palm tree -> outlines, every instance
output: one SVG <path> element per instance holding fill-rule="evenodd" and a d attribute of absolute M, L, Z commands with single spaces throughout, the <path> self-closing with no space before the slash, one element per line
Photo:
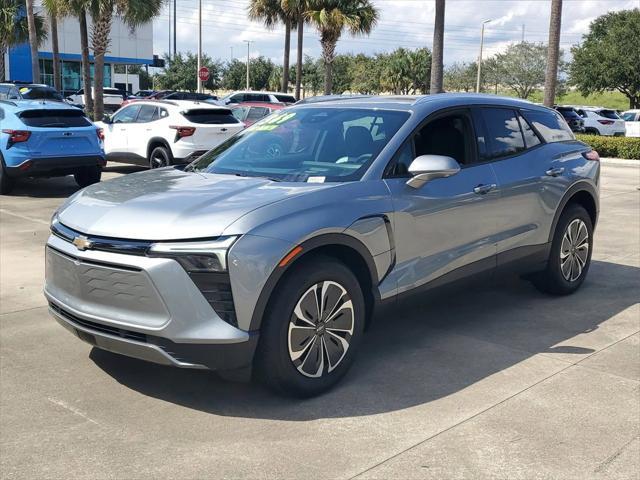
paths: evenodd
<path fill-rule="evenodd" d="M 335 58 L 335 51 L 337 43 L 344 29 L 348 30 L 351 35 L 369 34 L 378 21 L 378 11 L 370 0 L 309 0 L 306 16 L 312 24 L 316 27 L 320 34 L 320 40 L 325 71 L 324 86 L 324 94 L 331 94 L 333 81 L 332 72 L 333 62 Z"/>
<path fill-rule="evenodd" d="M 32 76 L 32 82 L 40 82 L 40 73 L 38 51 L 38 36 L 36 28 L 33 4 L 33 0 L 26 0 L 26 5 L 27 19 L 29 43 L 31 56 Z"/>
<path fill-rule="evenodd" d="M 95 88 L 94 111 L 94 120 L 101 120 L 104 113 L 103 95 L 104 81 L 104 58 L 109 46 L 109 39 L 113 16 L 118 14 L 130 28 L 134 28 L 151 20 L 159 14 L 165 0 L 89 0 L 89 10 L 92 20 L 92 43 L 94 58 L 94 82 Z"/>
<path fill-rule="evenodd" d="M 5 81 L 5 55 L 10 47 L 27 42 L 29 40 L 28 25 L 26 14 L 26 0 L 0 0 L 0 82 Z M 42 17 L 38 14 L 34 14 L 35 29 L 37 33 L 38 44 L 42 42 L 46 37 L 46 31 Z"/>
<path fill-rule="evenodd" d="M 307 21 L 306 16 L 306 12 L 308 8 L 309 0 L 282 0 L 282 8 L 286 11 L 294 18 L 297 30 L 297 50 L 295 96 L 298 101 L 300 96 L 302 78 L 303 58 L 303 43 L 304 25 Z"/>
<path fill-rule="evenodd" d="M 555 96 L 559 58 L 559 49 L 562 9 L 562 0 L 552 0 L 551 7 L 551 12 L 549 32 L 549 38 L 547 54 L 547 65 L 545 78 L 544 95 L 544 105 L 548 107 L 552 107 L 555 101 Z"/>
<path fill-rule="evenodd" d="M 435 16 L 433 42 L 432 60 L 431 65 L 430 90 L 431 94 L 443 92 L 443 51 L 444 29 L 445 0 L 435 0 Z"/>
<path fill-rule="evenodd" d="M 285 39 L 281 91 L 288 92 L 290 56 L 290 41 L 292 24 L 295 22 L 296 16 L 292 11 L 283 8 L 284 1 L 278 0 L 252 0 L 248 7 L 248 17 L 252 20 L 262 20 L 266 28 L 271 29 L 277 24 L 281 22 L 285 24 Z"/>
<path fill-rule="evenodd" d="M 54 88 L 60 92 L 62 89 L 61 81 L 60 62 L 59 43 L 57 21 L 61 14 L 61 9 L 62 5 L 60 0 L 43 0 L 42 4 L 48 15 L 50 20 L 50 32 L 52 48 L 52 56 Z"/>

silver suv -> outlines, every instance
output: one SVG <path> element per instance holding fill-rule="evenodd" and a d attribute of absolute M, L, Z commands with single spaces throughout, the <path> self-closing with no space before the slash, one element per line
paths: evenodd
<path fill-rule="evenodd" d="M 45 291 L 53 316 L 70 331 L 96 347 L 153 362 L 180 367 L 252 372 L 273 388 L 298 396 L 315 395 L 328 389 L 344 375 L 352 363 L 375 307 L 471 275 L 508 268 L 526 274 L 540 289 L 553 294 L 571 294 L 582 284 L 589 268 L 598 209 L 599 157 L 586 145 L 576 140 L 559 112 L 522 101 L 483 95 L 444 94 L 424 97 L 368 97 L 333 100 L 283 109 L 236 135 L 187 166 L 137 173 L 88 187 L 67 200 L 54 216 L 48 241 Z"/>

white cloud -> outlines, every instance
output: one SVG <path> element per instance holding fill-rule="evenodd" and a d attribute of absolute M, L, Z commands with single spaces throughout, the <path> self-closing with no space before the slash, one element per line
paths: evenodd
<path fill-rule="evenodd" d="M 550 0 L 449 0 L 446 5 L 445 24 L 445 64 L 460 61 L 472 61 L 477 57 L 481 22 L 489 18 L 494 19 L 485 26 L 485 52 L 489 55 L 503 50 L 509 44 L 521 40 L 523 24 L 526 40 L 546 43 L 548 35 Z M 284 27 L 266 30 L 261 23 L 248 21 L 246 14 L 247 0 L 203 0 L 203 50 L 214 58 L 228 59 L 233 46 L 233 57 L 246 58 L 246 46 L 242 40 L 253 40 L 252 56 L 262 54 L 281 64 L 284 39 Z M 380 10 L 380 21 L 370 36 L 354 38 L 345 33 L 338 44 L 338 52 L 371 53 L 389 51 L 401 46 L 408 48 L 432 47 L 434 2 L 426 0 L 372 0 Z M 638 7 L 638 0 L 576 0 L 564 2 L 561 47 L 568 51 L 571 45 L 579 42 L 594 18 L 609 11 L 634 8 Z M 178 21 L 177 36 L 179 51 L 197 51 L 197 0 L 177 0 Z M 169 45 L 169 12 L 166 6 L 163 13 L 154 23 L 154 48 L 157 55 L 166 52 Z M 320 53 L 318 36 L 312 26 L 306 26 L 304 38 L 304 53 L 316 56 Z M 296 47 L 295 30 L 291 38 L 293 60 Z"/>

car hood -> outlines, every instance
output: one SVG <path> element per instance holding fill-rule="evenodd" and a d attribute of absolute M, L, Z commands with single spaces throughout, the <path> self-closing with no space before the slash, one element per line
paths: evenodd
<path fill-rule="evenodd" d="M 331 188 L 331 184 L 320 184 L 277 182 L 261 178 L 187 172 L 172 168 L 166 168 L 127 175 L 108 181 L 95 184 L 79 192 L 62 205 L 57 213 L 59 221 L 70 228 L 89 235 L 142 240 L 172 240 L 216 237 L 222 235 L 226 227 L 251 211 L 278 201 L 322 189 Z"/>

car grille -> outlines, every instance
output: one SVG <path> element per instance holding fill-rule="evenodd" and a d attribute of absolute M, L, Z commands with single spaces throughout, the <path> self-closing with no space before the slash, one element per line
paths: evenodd
<path fill-rule="evenodd" d="M 80 326 L 93 331 L 140 342 L 147 343 L 147 336 L 144 334 L 116 327 L 89 321 L 82 319 L 64 309 L 52 302 L 49 302 L 49 306 L 54 312 Z"/>

